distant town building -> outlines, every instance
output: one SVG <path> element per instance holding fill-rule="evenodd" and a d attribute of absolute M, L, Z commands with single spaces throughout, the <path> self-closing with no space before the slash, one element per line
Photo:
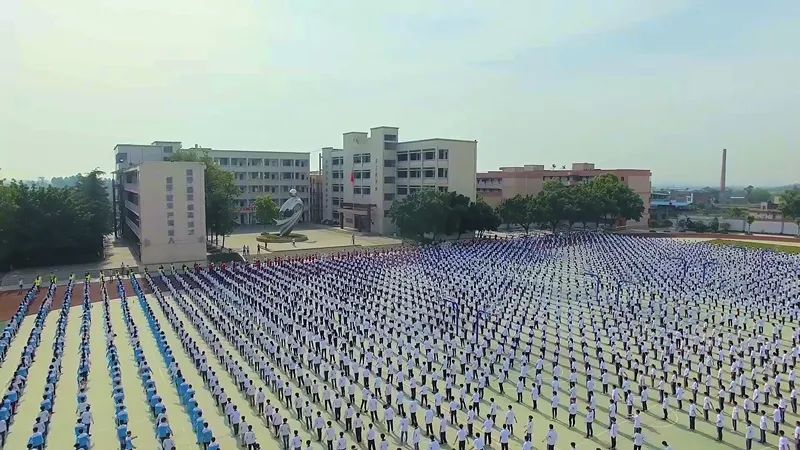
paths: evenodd
<path fill-rule="evenodd" d="M 323 219 L 336 222 L 346 227 L 374 233 L 389 234 L 394 232 L 395 228 L 389 216 L 389 211 L 393 202 L 417 191 L 426 188 L 457 192 L 474 200 L 476 196 L 476 171 L 477 141 L 437 138 L 409 141 L 400 141 L 398 127 L 375 127 L 368 132 L 349 132 L 343 134 L 343 148 L 326 147 L 322 149 L 321 171 L 324 179 L 323 204 Z"/>
<path fill-rule="evenodd" d="M 477 173 L 477 196 L 493 207 L 499 206 L 502 201 L 518 195 L 536 195 L 541 192 L 545 183 L 549 181 L 559 182 L 568 185 L 584 183 L 604 174 L 612 174 L 616 176 L 642 198 L 645 208 L 642 218 L 638 221 L 630 223 L 631 226 L 646 226 L 648 222 L 651 188 L 651 171 L 644 169 L 597 169 L 593 163 L 573 163 L 570 169 L 548 169 L 543 165 L 529 165 L 513 167 L 502 167 L 496 171 Z"/>
<path fill-rule="evenodd" d="M 240 224 L 257 224 L 255 212 L 255 199 L 264 196 L 270 196 L 279 206 L 290 197 L 289 193 L 290 189 L 296 189 L 298 197 L 307 205 L 309 204 L 309 152 L 301 152 L 230 150 L 222 150 L 195 146 L 192 150 L 207 153 L 224 170 L 232 173 L 239 191 L 234 220 Z M 150 144 L 143 145 L 133 144 L 117 144 L 114 149 L 117 170 L 122 170 L 149 161 L 168 161 L 175 152 L 183 149 L 181 141 L 155 141 Z M 302 220 L 308 220 L 308 211 Z"/>
<path fill-rule="evenodd" d="M 202 261 L 206 261 L 204 167 L 203 163 L 189 162 L 144 161 L 134 166 L 118 170 L 115 174 L 118 197 L 117 202 L 122 234 L 132 244 L 141 263 L 146 265 Z"/>

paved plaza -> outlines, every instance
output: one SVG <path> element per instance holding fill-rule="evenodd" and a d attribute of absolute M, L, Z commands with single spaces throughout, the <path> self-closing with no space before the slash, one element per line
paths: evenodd
<path fill-rule="evenodd" d="M 361 232 L 331 227 L 312 225 L 301 225 L 292 232 L 306 235 L 309 240 L 294 243 L 269 243 L 266 250 L 262 249 L 262 254 L 292 252 L 298 250 L 313 250 L 329 248 L 352 249 L 400 244 L 402 240 L 392 237 L 366 234 Z M 241 252 L 243 245 L 248 245 L 252 256 L 257 254 L 257 245 L 265 245 L 256 240 L 264 229 L 252 229 L 248 231 L 237 232 L 227 237 L 225 241 L 225 246 Z M 270 227 L 269 232 L 275 232 Z"/>

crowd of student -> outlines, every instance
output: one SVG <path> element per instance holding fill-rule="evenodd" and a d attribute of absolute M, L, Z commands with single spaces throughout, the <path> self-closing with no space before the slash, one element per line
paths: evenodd
<path fill-rule="evenodd" d="M 664 425 L 683 432 L 693 444 L 709 438 L 750 449 L 755 441 L 768 443 L 772 433 L 779 450 L 800 447 L 795 366 L 800 355 L 798 258 L 774 253 L 664 240 L 590 234 L 485 241 L 284 261 L 165 271 L 129 278 L 152 335 L 201 449 L 220 449 L 207 415 L 222 414 L 231 434 L 245 450 L 262 448 L 255 428 L 270 430 L 278 445 L 288 450 L 323 448 L 330 450 L 408 448 L 532 448 L 539 440 L 549 449 L 565 447 L 558 432 L 583 425 L 585 440 L 567 444 L 572 448 L 617 447 L 621 438 L 638 450 L 651 443 L 647 435 Z M 155 433 L 164 450 L 175 449 L 173 433 L 128 308 L 121 276 L 117 278 L 123 314 L 138 370 L 156 425 Z M 119 375 L 119 362 L 105 294 L 103 290 L 107 355 L 114 391 L 120 449 L 133 448 Z M 89 370 L 87 293 L 85 298 L 79 378 L 83 382 Z M 22 389 L 20 384 L 3 399 L 12 412 Z M 195 389 L 205 389 L 216 405 L 199 405 Z M 174 351 L 183 352 L 191 366 L 179 366 Z M 153 308 L 159 308 L 171 330 L 164 329 Z M 145 296 L 140 281 L 154 291 Z M 168 345 L 174 334 L 181 347 Z M 238 392 L 226 392 L 223 385 L 233 385 Z M 0 340 L 13 339 L 14 330 Z"/>

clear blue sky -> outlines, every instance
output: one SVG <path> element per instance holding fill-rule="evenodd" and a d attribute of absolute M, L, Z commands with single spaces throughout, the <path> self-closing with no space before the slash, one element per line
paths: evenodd
<path fill-rule="evenodd" d="M 145 143 L 158 139 L 222 148 L 313 150 L 341 143 L 341 133 L 381 125 L 400 126 L 402 139 L 447 137 L 479 140 L 479 170 L 529 163 L 568 164 L 573 161 L 592 161 L 603 167 L 652 168 L 655 183 L 718 184 L 720 148 L 728 147 L 730 184 L 779 184 L 800 181 L 800 1 L 759 2 L 710 0 L 516 1 L 254 1 L 139 0 L 135 2 L 6 0 L 0 6 L 0 177 L 64 176 L 93 168 L 111 169 L 114 143 Z"/>

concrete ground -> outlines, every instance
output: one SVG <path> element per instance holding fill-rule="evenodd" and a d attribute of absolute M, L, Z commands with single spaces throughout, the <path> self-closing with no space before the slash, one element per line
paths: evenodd
<path fill-rule="evenodd" d="M 293 247 L 292 243 L 269 243 L 266 251 L 262 248 L 261 253 L 319 249 L 333 247 L 352 247 L 355 240 L 355 247 L 369 247 L 402 243 L 400 239 L 385 236 L 371 235 L 355 231 L 346 230 L 335 227 L 328 227 L 316 225 L 306 225 L 295 229 L 294 233 L 304 234 L 308 237 L 308 241 L 298 242 Z M 246 229 L 226 237 L 225 246 L 241 253 L 242 246 L 246 245 L 250 246 L 251 255 L 257 255 L 257 245 L 264 245 L 255 239 L 266 229 L 249 227 Z M 265 230 L 269 232 L 275 232 L 271 229 Z"/>
<path fill-rule="evenodd" d="M 18 283 L 21 278 L 28 288 L 38 274 L 43 277 L 43 282 L 49 282 L 48 276 L 51 272 L 57 276 L 59 280 L 66 280 L 71 273 L 75 273 L 77 278 L 83 280 L 83 273 L 90 272 L 94 279 L 100 270 L 109 270 L 118 269 L 123 263 L 127 266 L 137 266 L 137 261 L 128 246 L 108 241 L 105 249 L 106 257 L 101 261 L 81 264 L 27 268 L 11 271 L 0 275 L 0 290 L 14 289 L 18 288 Z"/>

